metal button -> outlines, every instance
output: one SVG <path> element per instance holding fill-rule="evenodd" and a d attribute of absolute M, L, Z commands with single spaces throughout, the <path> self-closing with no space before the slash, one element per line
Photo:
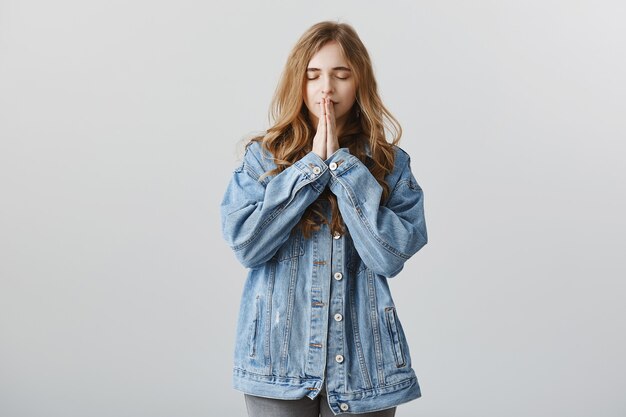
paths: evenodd
<path fill-rule="evenodd" d="M 344 403 L 341 403 L 340 406 L 339 406 L 342 411 L 347 411 L 349 408 L 348 404 Z"/>
<path fill-rule="evenodd" d="M 313 169 L 313 173 L 315 174 L 319 174 L 321 172 L 321 168 L 317 166 L 316 165 Z"/>
<path fill-rule="evenodd" d="M 341 233 L 340 235 L 337 231 L 333 236 L 334 239 L 338 239 L 341 237 Z"/>
<path fill-rule="evenodd" d="M 336 355 L 335 360 L 336 358 L 336 362 L 341 363 L 344 361 L 344 357 L 341 355 Z"/>
<path fill-rule="evenodd" d="M 339 322 L 340 321 L 344 318 L 343 317 L 341 314 L 338 313 L 334 315 L 334 317 L 335 321 Z"/>
<path fill-rule="evenodd" d="M 332 171 L 336 170 L 337 166 L 338 165 L 334 162 L 330 163 L 329 166 L 330 170 L 334 170 Z"/>
<path fill-rule="evenodd" d="M 340 280 L 344 277 L 343 276 L 341 272 L 336 272 L 334 275 L 334 279 L 339 281 Z"/>

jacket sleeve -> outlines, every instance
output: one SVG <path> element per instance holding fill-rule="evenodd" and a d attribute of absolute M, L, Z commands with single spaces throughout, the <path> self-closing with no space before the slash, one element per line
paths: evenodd
<path fill-rule="evenodd" d="M 317 154 L 310 152 L 292 165 L 275 176 L 259 178 L 266 170 L 261 162 L 263 155 L 259 143 L 254 142 L 246 148 L 242 164 L 235 170 L 224 195 L 221 205 L 221 222 L 223 237 L 234 251 L 237 258 L 245 267 L 252 268 L 259 266 L 270 259 L 287 240 L 292 229 L 299 221 L 307 207 L 318 198 L 326 186 L 330 178 L 327 165 Z"/>
<path fill-rule="evenodd" d="M 325 161 L 331 169 L 330 189 L 337 196 L 338 206 L 344 221 L 353 239 L 355 248 L 366 266 L 376 273 L 388 277 L 396 276 L 403 268 L 406 261 L 427 243 L 427 232 L 424 215 L 422 190 L 411 172 L 409 156 L 400 149 L 396 155 L 394 173 L 389 174 L 397 179 L 385 204 L 381 205 L 382 188 L 364 164 L 355 156 L 350 154 L 347 148 L 341 148 Z"/>

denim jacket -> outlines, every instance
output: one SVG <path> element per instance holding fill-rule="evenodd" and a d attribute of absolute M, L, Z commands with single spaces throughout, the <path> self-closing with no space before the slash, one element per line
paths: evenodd
<path fill-rule="evenodd" d="M 386 279 L 396 276 L 409 258 L 427 243 L 422 190 L 411 172 L 408 153 L 395 146 L 395 168 L 385 177 L 391 193 L 381 205 L 382 188 L 364 164 L 346 148 L 340 148 L 325 161 L 311 151 L 279 174 L 260 178 L 263 173 L 275 168 L 271 155 L 257 142 L 252 142 L 246 149 L 241 165 L 234 172 L 221 203 L 221 224 L 224 237 L 241 263 L 249 269 L 243 290 L 237 328 L 233 372 L 233 387 L 251 395 L 283 399 L 316 398 L 324 383 L 329 405 L 335 414 L 368 412 L 389 408 L 421 396 L 418 380 L 412 368 L 409 350 Z M 335 194 L 347 233 L 332 236 L 327 223 L 306 239 L 298 229 L 291 233 L 308 206 L 316 200 L 327 186 Z"/>

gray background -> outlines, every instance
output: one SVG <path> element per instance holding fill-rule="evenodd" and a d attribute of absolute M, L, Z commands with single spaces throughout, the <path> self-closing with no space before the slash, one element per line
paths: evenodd
<path fill-rule="evenodd" d="M 626 416 L 625 206 L 626 62 L 624 56 L 626 5 L 617 1 L 407 1 L 373 7 L 359 1 L 291 3 L 285 2 L 128 1 L 0 0 L 0 416 L 93 417 L 245 416 L 242 394 L 230 388 L 230 369 L 239 296 L 246 272 L 220 237 L 219 204 L 241 149 L 241 138 L 268 127 L 267 109 L 289 50 L 307 27 L 321 20 L 337 19 L 354 25 L 372 56 L 382 98 L 405 129 L 401 144 L 411 155 L 414 172 L 424 190 L 429 242 L 391 282 L 424 397 L 400 407 L 398 416 L 458 417 L 515 416 Z"/>

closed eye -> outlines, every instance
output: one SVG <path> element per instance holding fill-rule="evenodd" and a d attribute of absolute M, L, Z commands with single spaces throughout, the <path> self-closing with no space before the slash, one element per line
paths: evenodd
<path fill-rule="evenodd" d="M 350 77 L 335 77 L 341 80 L 345 80 L 349 78 Z M 315 77 L 311 78 L 307 77 L 308 80 L 314 80 L 318 78 L 320 77 Z"/>

